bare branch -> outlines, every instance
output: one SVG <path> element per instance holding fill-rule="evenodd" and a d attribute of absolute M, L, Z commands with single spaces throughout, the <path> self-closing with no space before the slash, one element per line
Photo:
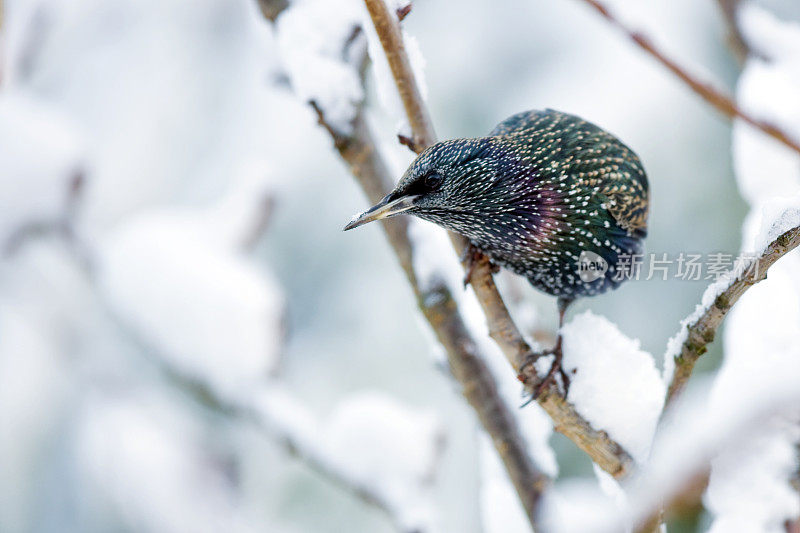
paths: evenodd
<path fill-rule="evenodd" d="M 413 136 L 413 143 L 418 151 L 426 148 L 436 142 L 436 135 L 426 106 L 423 100 L 407 54 L 405 48 L 397 16 L 391 14 L 383 0 L 364 0 L 385 53 L 411 128 Z"/>
<path fill-rule="evenodd" d="M 712 304 L 695 320 L 681 327 L 687 332 L 679 353 L 675 357 L 675 369 L 668 391 L 666 405 L 668 406 L 684 388 L 699 357 L 705 353 L 708 345 L 714 340 L 716 331 L 728 312 L 749 287 L 766 278 L 768 269 L 780 258 L 800 244 L 800 227 L 796 227 L 782 234 L 765 248 L 763 253 L 746 269 L 744 274 L 732 280 L 728 286 L 717 296 Z M 747 272 L 756 274 L 749 276 Z"/>
<path fill-rule="evenodd" d="M 800 143 L 793 139 L 778 127 L 771 123 L 753 116 L 739 107 L 732 98 L 709 82 L 701 79 L 689 72 L 655 46 L 650 38 L 640 32 L 628 27 L 612 14 L 610 10 L 599 0 L 582 0 L 598 11 L 608 22 L 622 31 L 641 48 L 652 56 L 708 103 L 730 119 L 740 119 L 765 133 L 796 152 L 800 153 Z"/>
<path fill-rule="evenodd" d="M 745 41 L 740 29 L 737 19 L 737 12 L 742 0 L 716 0 L 724 17 L 728 31 L 728 43 L 736 58 L 741 62 L 745 60 L 748 54 L 752 52 Z"/>
<path fill-rule="evenodd" d="M 289 4 L 288 0 L 258 0 L 258 4 L 264 17 L 273 22 L 277 19 L 281 12 L 287 8 Z"/>
<path fill-rule="evenodd" d="M 418 152 L 435 142 L 436 138 L 402 42 L 402 35 L 396 18 L 390 14 L 383 0 L 365 0 L 386 55 L 413 131 L 414 146 Z M 610 439 L 605 432 L 593 429 L 558 392 L 557 387 L 554 383 L 544 390 L 537 400 L 554 421 L 556 430 L 570 438 L 602 468 L 616 477 L 621 477 L 630 472 L 633 462 L 631 456 L 617 443 Z M 486 316 L 490 334 L 500 348 L 515 371 L 519 373 L 524 363 L 533 352 L 512 319 L 495 285 L 488 262 L 485 258 L 476 265 L 471 277 L 471 284 Z M 540 378 L 530 364 L 518 377 L 530 391 L 539 384 Z M 460 256 L 468 243 L 465 238 L 451 233 L 450 237 L 457 252 Z"/>

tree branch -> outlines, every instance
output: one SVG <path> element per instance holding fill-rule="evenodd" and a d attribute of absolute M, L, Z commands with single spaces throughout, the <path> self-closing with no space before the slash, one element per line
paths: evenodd
<path fill-rule="evenodd" d="M 288 0 L 258 0 L 258 5 L 264 17 L 273 22 L 277 19 L 281 12 L 287 8 L 289 4 Z"/>
<path fill-rule="evenodd" d="M 741 0 L 716 0 L 724 17 L 728 31 L 728 42 L 731 49 L 736 57 L 740 62 L 744 61 L 751 52 L 741 32 L 737 19 L 737 12 L 741 3 Z"/>
<path fill-rule="evenodd" d="M 402 218 L 382 221 L 382 226 L 415 294 L 418 305 L 446 352 L 451 372 L 462 386 L 462 393 L 475 411 L 485 431 L 489 434 L 515 488 L 533 528 L 538 529 L 538 508 L 543 492 L 550 482 L 549 477 L 538 469 L 528 454 L 528 449 L 514 414 L 500 396 L 493 376 L 478 351 L 477 344 L 463 322 L 451 293 L 443 279 L 436 280 L 423 288 L 417 279 L 413 264 L 414 250 L 408 234 L 408 222 Z M 328 131 L 339 154 L 346 163 L 371 202 L 376 203 L 393 187 L 393 181 L 387 165 L 376 148 L 378 144 L 364 117 L 362 103 L 352 123 L 352 132 L 346 135 L 329 124 L 325 119 L 324 112 L 314 101 L 308 102 L 317 113 L 319 124 Z M 415 115 L 415 124 L 429 123 L 426 109 L 422 106 Z M 367 58 L 363 57 L 359 69 L 363 81 Z M 403 9 L 395 15 L 401 18 L 409 13 L 409 9 Z M 407 88 L 419 97 L 419 93 L 415 86 Z"/>
<path fill-rule="evenodd" d="M 387 9 L 383 0 L 364 0 L 381 41 L 413 131 L 415 148 L 419 152 L 435 142 L 436 138 L 402 43 L 402 35 L 397 20 Z M 471 277 L 471 284 L 486 316 L 490 334 L 498 345 L 524 385 L 530 391 L 542 381 L 531 364 L 520 374 L 524 363 L 533 351 L 515 324 L 496 287 L 487 260 L 483 259 L 476 266 Z M 633 464 L 632 458 L 620 445 L 609 438 L 606 432 L 594 430 L 559 393 L 554 383 L 544 390 L 537 400 L 554 421 L 555 429 L 570 438 L 602 468 L 616 477 L 621 477 L 629 473 Z M 460 255 L 468 244 L 466 238 L 450 233 L 455 251 Z"/>
<path fill-rule="evenodd" d="M 413 266 L 414 247 L 408 235 L 408 221 L 402 218 L 395 218 L 381 223 L 415 294 L 418 305 L 446 352 L 451 373 L 462 386 L 462 393 L 475 411 L 484 429 L 490 436 L 526 511 L 531 524 L 536 528 L 538 506 L 543 492 L 550 482 L 549 478 L 534 465 L 514 414 L 500 396 L 494 378 L 478 350 L 477 344 L 461 318 L 454 299 L 444 280 L 440 279 L 423 287 L 418 282 Z M 332 136 L 336 148 L 371 202 L 377 202 L 392 188 L 393 180 L 386 164 L 376 148 L 376 140 L 361 112 L 355 118 L 352 135 L 344 136 L 328 124 L 321 109 L 312 102 L 320 123 Z"/>
<path fill-rule="evenodd" d="M 768 269 L 784 255 L 800 245 L 800 226 L 785 232 L 767 246 L 763 253 L 750 264 L 743 274 L 737 277 L 716 297 L 711 305 L 689 323 L 681 326 L 686 335 L 679 352 L 675 356 L 675 369 L 669 386 L 665 409 L 684 388 L 699 357 L 707 351 L 707 345 L 713 342 L 717 329 L 730 309 L 749 287 L 766 278 Z"/>
<path fill-rule="evenodd" d="M 652 56 L 708 103 L 730 119 L 739 119 L 760 130 L 794 151 L 800 154 L 800 144 L 775 125 L 762 119 L 760 119 L 741 109 L 731 97 L 715 87 L 710 83 L 690 73 L 659 49 L 655 45 L 650 38 L 640 32 L 628 27 L 612 14 L 610 10 L 599 0 L 582 0 L 600 13 L 609 23 L 622 31 L 642 49 Z"/>

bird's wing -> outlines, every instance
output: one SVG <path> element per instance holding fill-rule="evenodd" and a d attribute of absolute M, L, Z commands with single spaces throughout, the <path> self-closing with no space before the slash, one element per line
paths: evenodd
<path fill-rule="evenodd" d="M 497 125 L 489 134 L 489 136 L 502 136 L 528 129 L 534 127 L 540 127 L 544 122 L 553 121 L 555 112 L 549 109 L 544 111 L 533 110 L 518 113 L 506 119 Z"/>
<path fill-rule="evenodd" d="M 513 115 L 496 126 L 489 135 L 508 137 L 534 155 L 538 152 L 562 154 L 555 161 L 566 169 L 584 188 L 596 190 L 600 199 L 619 226 L 632 234 L 646 236 L 647 220 L 649 204 L 647 179 L 638 157 L 625 145 L 611 134 L 579 117 L 549 109 L 542 111 L 527 111 Z M 537 159 L 544 158 L 540 154 Z"/>
<path fill-rule="evenodd" d="M 599 192 L 607 199 L 606 204 L 607 209 L 619 226 L 632 234 L 646 235 L 649 204 L 647 188 L 638 180 L 623 179 L 615 179 L 604 180 Z"/>

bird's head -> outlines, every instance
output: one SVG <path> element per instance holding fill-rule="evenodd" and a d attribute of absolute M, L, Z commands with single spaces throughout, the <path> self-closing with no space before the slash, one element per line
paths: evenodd
<path fill-rule="evenodd" d="M 367 223 L 401 214 L 411 214 L 457 231 L 456 222 L 465 222 L 470 218 L 480 216 L 493 195 L 489 193 L 503 174 L 501 166 L 504 160 L 502 148 L 495 138 L 486 137 L 473 139 L 459 139 L 441 142 L 429 147 L 415 159 L 393 190 L 374 206 L 355 217 L 345 226 L 344 230 L 352 229 Z"/>

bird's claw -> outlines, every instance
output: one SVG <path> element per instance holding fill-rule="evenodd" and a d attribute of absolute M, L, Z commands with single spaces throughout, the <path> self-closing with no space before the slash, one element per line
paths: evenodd
<path fill-rule="evenodd" d="M 557 373 L 561 378 L 561 383 L 563 387 L 563 397 L 566 398 L 568 394 L 571 380 L 567 372 L 562 365 L 563 355 L 560 343 L 555 347 L 545 351 L 534 353 L 528 356 L 519 371 L 519 379 L 524 382 L 526 380 L 525 371 L 528 367 L 533 365 L 543 356 L 553 355 L 554 359 L 547 373 L 544 377 L 534 388 L 530 398 L 523 405 L 523 407 L 532 401 L 538 399 L 547 388 L 552 384 L 558 385 L 555 380 Z"/>

